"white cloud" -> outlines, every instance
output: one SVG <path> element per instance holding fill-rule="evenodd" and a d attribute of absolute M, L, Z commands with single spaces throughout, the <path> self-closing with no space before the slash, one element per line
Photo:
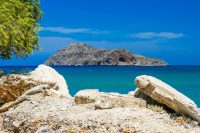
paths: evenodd
<path fill-rule="evenodd" d="M 38 52 L 45 54 L 49 56 L 55 53 L 59 50 L 64 48 L 70 44 L 71 43 L 82 42 L 98 48 L 107 49 L 113 49 L 120 48 L 129 50 L 132 52 L 142 54 L 158 50 L 159 49 L 159 45 L 157 44 L 162 43 L 160 40 L 154 40 L 136 41 L 125 41 L 115 42 L 104 40 L 97 41 L 87 40 L 79 40 L 71 38 L 63 37 L 52 37 L 45 36 L 47 37 L 41 37 L 40 39 L 40 43 L 39 43 L 42 48 L 42 51 Z"/>
<path fill-rule="evenodd" d="M 169 39 L 179 38 L 183 37 L 183 34 L 181 33 L 165 32 L 158 32 L 160 33 L 152 32 L 139 32 L 141 33 L 132 34 L 129 36 L 133 38 L 148 39 L 160 38 Z"/>
<path fill-rule="evenodd" d="M 81 28 L 74 29 L 70 28 L 56 27 L 44 27 L 43 26 L 42 31 L 47 31 L 61 33 L 65 34 L 80 33 L 89 32 L 90 30 L 91 29 Z"/>
<path fill-rule="evenodd" d="M 88 33 L 95 34 L 109 34 L 110 32 L 111 31 L 106 31 L 96 30 L 92 30 Z"/>
<path fill-rule="evenodd" d="M 46 31 L 59 33 L 66 34 L 80 33 L 84 33 L 97 34 L 107 34 L 110 32 L 108 31 L 94 30 L 93 29 L 83 28 L 71 28 L 57 27 L 42 27 L 42 31 Z"/>

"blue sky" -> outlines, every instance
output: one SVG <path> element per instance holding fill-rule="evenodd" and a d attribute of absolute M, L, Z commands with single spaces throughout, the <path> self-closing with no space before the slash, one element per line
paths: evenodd
<path fill-rule="evenodd" d="M 72 42 L 84 42 L 98 48 L 110 49 L 121 48 L 126 49 L 134 53 L 141 54 L 146 56 L 160 58 L 165 60 L 172 65 L 200 65 L 200 7 L 200 0 L 57 0 L 59 1 L 51 0 L 41 0 L 41 7 L 44 13 L 43 19 L 41 23 L 42 30 L 40 32 L 40 43 L 42 50 L 38 52 L 35 52 L 26 59 L 14 59 L 7 61 L 0 60 L 1 65 L 37 65 L 42 63 L 49 57 L 60 49 L 65 47 Z"/>

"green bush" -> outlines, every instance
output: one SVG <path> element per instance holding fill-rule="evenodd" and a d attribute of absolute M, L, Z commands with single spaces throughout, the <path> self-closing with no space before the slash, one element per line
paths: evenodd
<path fill-rule="evenodd" d="M 40 21 L 42 16 L 42 12 L 40 9 L 40 5 L 39 0 L 0 0 L 0 58 L 6 59 L 10 59 L 14 55 L 17 57 L 26 57 L 35 50 L 39 50 L 39 46 L 38 44 L 39 38 L 38 34 L 40 27 L 38 22 Z"/>

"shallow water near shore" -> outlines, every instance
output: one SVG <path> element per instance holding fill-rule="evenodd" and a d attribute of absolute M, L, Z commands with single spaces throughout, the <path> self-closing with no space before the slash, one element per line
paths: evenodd
<path fill-rule="evenodd" d="M 200 106 L 200 66 L 177 66 L 155 67 L 146 67 L 124 66 L 68 66 L 64 67 L 60 66 L 56 66 L 55 69 L 62 75 L 63 75 L 67 82 L 71 95 L 74 95 L 78 91 L 84 89 L 98 89 L 105 92 L 116 92 L 126 94 L 130 91 L 134 91 L 136 87 L 134 81 L 135 77 L 141 75 L 149 75 L 154 76 L 160 79 L 169 84 L 190 98 L 195 101 L 199 108 Z M 5 73 L 10 73 L 12 69 L 14 72 L 25 73 L 32 71 L 37 67 L 29 67 L 21 66 L 19 67 L 0 67 L 1 70 L 5 71 Z"/>

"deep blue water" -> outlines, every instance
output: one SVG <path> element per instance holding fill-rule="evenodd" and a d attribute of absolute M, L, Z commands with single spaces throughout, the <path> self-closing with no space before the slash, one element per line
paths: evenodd
<path fill-rule="evenodd" d="M 146 67 L 124 66 L 86 66 L 82 67 L 70 66 L 65 67 L 53 67 L 62 75 L 63 75 L 67 82 L 71 95 L 74 95 L 78 91 L 82 89 L 98 89 L 105 92 L 111 92 L 128 93 L 129 91 L 133 91 L 136 87 L 134 84 L 134 80 L 136 76 L 143 75 L 143 74 L 150 75 L 154 76 L 160 79 L 169 84 L 196 102 L 196 103 L 200 108 L 200 66 L 178 66 L 156 67 Z M 19 72 L 28 72 L 34 69 L 36 67 L 0 67 L 3 70 L 8 73 L 12 70 Z"/>

